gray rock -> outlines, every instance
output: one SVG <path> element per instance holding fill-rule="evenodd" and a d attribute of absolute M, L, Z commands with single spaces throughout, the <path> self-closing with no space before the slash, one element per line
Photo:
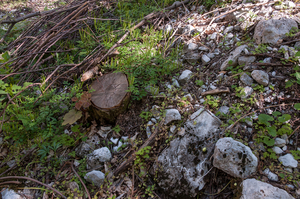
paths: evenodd
<path fill-rule="evenodd" d="M 288 167 L 297 168 L 298 163 L 291 154 L 287 154 L 285 155 L 278 158 L 278 159 L 284 166 Z"/>
<path fill-rule="evenodd" d="M 77 156 L 83 158 L 90 153 L 91 150 L 93 149 L 92 146 L 89 146 L 91 145 L 85 142 L 82 142 L 75 150 L 76 157 Z"/>
<path fill-rule="evenodd" d="M 7 165 L 11 168 L 15 166 L 16 164 L 16 160 L 11 160 L 7 162 Z"/>
<path fill-rule="evenodd" d="M 172 81 L 172 85 L 173 85 L 178 88 L 180 88 L 180 86 L 177 80 L 173 78 Z"/>
<path fill-rule="evenodd" d="M 262 182 L 255 179 L 247 179 L 243 181 L 242 186 L 243 186 L 242 195 L 240 199 L 295 199 L 290 195 L 284 190 L 277 187 L 275 187 L 267 183 Z"/>
<path fill-rule="evenodd" d="M 202 55 L 201 59 L 202 61 L 203 66 L 204 65 L 208 65 L 208 64 L 211 60 L 208 56 L 204 54 L 205 55 Z"/>
<path fill-rule="evenodd" d="M 229 107 L 227 106 L 221 106 L 218 111 L 219 112 L 222 114 L 226 115 L 229 114 L 230 110 L 229 112 Z"/>
<path fill-rule="evenodd" d="M 172 134 L 175 132 L 176 128 L 175 124 L 174 126 L 173 124 L 170 128 L 171 135 Z"/>
<path fill-rule="evenodd" d="M 238 63 L 240 66 L 245 65 L 247 65 L 253 63 L 256 59 L 256 57 L 254 56 L 242 56 L 238 58 Z"/>
<path fill-rule="evenodd" d="M 208 53 L 207 56 L 208 57 L 211 59 L 212 59 L 216 56 L 215 55 L 214 53 Z"/>
<path fill-rule="evenodd" d="M 261 70 L 256 70 L 252 71 L 251 75 L 254 80 L 260 84 L 264 85 L 262 86 L 267 86 L 269 83 L 269 75 L 265 72 Z"/>
<path fill-rule="evenodd" d="M 102 147 L 102 148 L 95 150 L 90 154 L 87 155 L 87 168 L 90 169 L 99 168 L 97 167 L 103 166 L 103 163 L 106 162 L 110 161 L 110 160 L 112 157 L 110 150 L 106 147 Z"/>
<path fill-rule="evenodd" d="M 245 99 L 251 95 L 253 91 L 253 88 L 248 86 L 246 86 L 245 88 L 244 86 L 243 92 L 241 98 L 244 99 Z"/>
<path fill-rule="evenodd" d="M 1 192 L 2 198 L 3 199 L 26 199 L 24 198 L 20 195 L 15 192 L 14 190 L 8 189 L 4 189 L 3 191 L 3 188 Z"/>
<path fill-rule="evenodd" d="M 194 65 L 201 59 L 201 55 L 198 53 L 191 53 L 186 55 L 185 55 L 184 59 L 189 63 L 193 65 Z"/>
<path fill-rule="evenodd" d="M 288 34 L 292 27 L 298 27 L 297 23 L 292 19 L 285 18 L 281 18 L 279 19 L 272 19 L 259 21 L 259 22 L 255 28 L 254 35 L 253 39 L 254 38 L 257 44 L 265 43 L 276 44 L 278 40 L 283 38 L 287 32 Z"/>
<path fill-rule="evenodd" d="M 210 40 L 216 40 L 217 36 L 217 32 L 213 32 L 215 33 L 212 33 L 209 37 Z"/>
<path fill-rule="evenodd" d="M 226 34 L 230 32 L 232 32 L 234 27 L 232 26 L 227 27 L 224 31 L 224 34 Z"/>
<path fill-rule="evenodd" d="M 226 39 L 231 39 L 235 36 L 231 33 L 229 33 L 226 37 Z"/>
<path fill-rule="evenodd" d="M 220 68 L 221 71 L 226 70 L 226 69 L 229 65 L 229 61 L 232 61 L 232 64 L 230 65 L 236 66 L 237 64 L 237 59 L 238 59 L 240 55 L 247 46 L 248 45 L 242 45 L 238 47 L 234 50 L 234 51 L 230 53 L 230 55 L 226 61 L 224 62 L 223 63 Z"/>
<path fill-rule="evenodd" d="M 210 112 L 202 108 L 192 115 L 194 119 L 190 119 L 185 123 L 184 132 L 179 131 L 178 135 L 184 136 L 180 138 L 178 137 L 171 141 L 169 147 L 164 150 L 157 160 L 157 164 L 154 165 L 154 172 L 157 172 L 157 184 L 163 189 L 165 193 L 171 196 L 171 198 L 182 198 L 195 197 L 199 190 L 203 188 L 205 184 L 204 177 L 212 166 L 209 159 L 213 152 L 213 144 L 218 138 L 220 131 L 219 127 L 222 122 Z M 203 147 L 206 147 L 206 152 L 203 152 Z"/>
<path fill-rule="evenodd" d="M 225 137 L 218 140 L 215 147 L 213 165 L 217 168 L 225 172 L 234 177 L 246 178 L 256 172 L 256 170 L 258 163 L 257 157 L 254 155 L 249 147 L 237 141 L 236 141 L 229 137 Z"/>
<path fill-rule="evenodd" d="M 210 51 L 208 50 L 210 49 L 205 46 L 200 46 L 198 49 L 202 51 Z M 300 45 L 299 46 L 300 48 Z"/>
<path fill-rule="evenodd" d="M 251 86 L 253 84 L 253 80 L 250 76 L 245 73 L 243 73 L 240 78 L 241 81 L 245 84 L 249 86 Z"/>
<path fill-rule="evenodd" d="M 282 147 L 286 145 L 286 140 L 284 139 L 279 138 L 275 138 L 275 146 Z"/>
<path fill-rule="evenodd" d="M 167 125 L 173 121 L 176 121 L 181 120 L 181 115 L 177 109 L 168 109 L 166 110 L 165 123 L 164 121 L 165 125 Z"/>
<path fill-rule="evenodd" d="M 100 187 L 102 187 L 100 186 L 104 183 L 105 175 L 105 174 L 100 171 L 94 170 L 92 171 L 87 173 L 84 177 L 87 181 L 94 184 L 95 186 Z"/>
<path fill-rule="evenodd" d="M 180 84 L 185 84 L 192 76 L 192 71 L 188 70 L 184 70 L 180 76 L 179 79 Z"/>
<path fill-rule="evenodd" d="M 299 41 L 295 43 L 294 48 L 299 49 L 300 49 L 300 41 Z"/>
<path fill-rule="evenodd" d="M 283 152 L 283 151 L 280 147 L 276 146 L 271 149 L 277 154 L 282 154 Z"/>
<path fill-rule="evenodd" d="M 278 176 L 275 174 L 271 172 L 269 168 L 266 169 L 262 172 L 265 172 L 263 173 L 267 175 L 269 180 L 276 181 L 278 181 Z"/>
<path fill-rule="evenodd" d="M 198 47 L 198 45 L 194 43 L 190 43 L 189 42 L 188 47 L 187 49 L 191 51 L 196 50 Z"/>

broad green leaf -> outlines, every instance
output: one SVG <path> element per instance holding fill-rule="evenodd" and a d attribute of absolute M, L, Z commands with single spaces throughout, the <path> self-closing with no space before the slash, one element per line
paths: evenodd
<path fill-rule="evenodd" d="M 300 56 L 300 51 L 298 51 L 295 55 L 296 57 Z"/>
<path fill-rule="evenodd" d="M 268 137 L 264 137 L 263 141 L 266 145 L 270 147 L 270 146 L 274 146 L 275 142 L 275 140 Z"/>
<path fill-rule="evenodd" d="M 0 90 L 0 95 L 3 94 L 7 94 L 7 92 L 3 90 Z"/>
<path fill-rule="evenodd" d="M 285 114 L 280 117 L 278 117 L 278 121 L 283 123 L 284 122 L 285 122 L 291 119 L 291 115 L 287 114 Z"/>
<path fill-rule="evenodd" d="M 285 85 L 286 83 L 285 88 L 288 88 L 292 86 L 293 84 L 293 82 L 289 80 L 285 83 Z"/>
<path fill-rule="evenodd" d="M 6 52 L 2 54 L 2 58 L 4 59 L 3 62 L 7 62 L 8 61 L 10 57 L 8 51 L 6 51 Z"/>
<path fill-rule="evenodd" d="M 285 124 L 286 125 L 282 125 L 282 126 L 278 131 L 278 135 L 284 135 L 285 134 L 290 135 L 293 131 L 289 125 Z"/>
<path fill-rule="evenodd" d="M 258 117 L 259 122 L 268 126 L 270 126 L 269 120 L 270 121 L 274 121 L 274 118 L 273 117 L 266 114 L 260 114 Z"/>
<path fill-rule="evenodd" d="M 81 118 L 82 114 L 82 112 L 81 111 L 77 111 L 74 109 L 71 110 L 65 115 L 63 119 L 65 121 L 62 124 L 62 125 L 71 124 L 75 123 L 77 120 Z"/>
<path fill-rule="evenodd" d="M 276 111 L 271 114 L 276 117 L 282 114 L 280 113 L 282 112 Z"/>
<path fill-rule="evenodd" d="M 274 137 L 277 135 L 276 128 L 273 126 L 265 128 L 269 131 L 267 132 Z"/>
<path fill-rule="evenodd" d="M 300 72 L 296 72 L 295 75 L 295 76 L 297 79 L 298 81 L 300 78 Z"/>
<path fill-rule="evenodd" d="M 300 103 L 296 103 L 294 106 L 294 107 L 296 110 L 300 110 Z"/>

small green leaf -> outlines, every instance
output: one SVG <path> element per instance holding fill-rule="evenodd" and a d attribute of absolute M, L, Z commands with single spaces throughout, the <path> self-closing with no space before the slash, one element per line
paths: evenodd
<path fill-rule="evenodd" d="M 7 92 L 3 90 L 0 90 L 0 95 L 3 94 L 7 94 Z"/>
<path fill-rule="evenodd" d="M 298 51 L 295 55 L 296 57 L 300 56 L 300 51 Z"/>
<path fill-rule="evenodd" d="M 274 137 L 277 135 L 276 128 L 273 126 L 265 128 L 269 131 L 267 132 Z"/>
<path fill-rule="evenodd" d="M 259 122 L 261 122 L 261 123 L 266 125 L 269 126 L 270 126 L 269 120 L 270 121 L 274 121 L 274 118 L 273 117 L 266 114 L 260 114 L 258 117 Z"/>
<path fill-rule="evenodd" d="M 278 121 L 283 123 L 284 122 L 285 122 L 291 119 L 291 115 L 287 114 L 286 114 L 282 115 L 282 116 L 278 118 Z"/>
<path fill-rule="evenodd" d="M 292 86 L 293 84 L 294 83 L 290 80 L 289 79 L 286 83 L 285 88 L 288 88 Z"/>
<path fill-rule="evenodd" d="M 296 103 L 294 106 L 294 107 L 296 110 L 300 110 L 300 103 Z M 299 50 L 299 52 L 300 52 L 300 51 Z"/>
<path fill-rule="evenodd" d="M 282 114 L 280 113 L 282 112 L 276 111 L 271 114 L 276 117 Z"/>
<path fill-rule="evenodd" d="M 296 72 L 295 75 L 295 76 L 297 79 L 298 81 L 300 78 L 300 72 Z"/>
<path fill-rule="evenodd" d="M 264 137 L 263 141 L 266 145 L 270 147 L 270 146 L 274 146 L 275 142 L 275 140 L 268 137 Z"/>

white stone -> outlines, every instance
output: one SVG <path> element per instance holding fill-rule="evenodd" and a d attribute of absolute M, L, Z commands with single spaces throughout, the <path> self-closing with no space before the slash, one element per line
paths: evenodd
<path fill-rule="evenodd" d="M 254 56 L 240 56 L 238 59 L 238 63 L 240 66 L 249 64 L 253 63 L 256 59 L 256 57 Z"/>
<path fill-rule="evenodd" d="M 266 175 L 267 175 L 269 180 L 276 181 L 278 181 L 278 176 L 275 174 L 271 172 L 269 168 L 268 168 L 263 171 Z"/>
<path fill-rule="evenodd" d="M 191 78 L 193 73 L 191 72 L 193 71 L 188 70 L 184 70 L 180 76 L 179 79 L 180 84 L 184 84 L 185 83 Z"/>
<path fill-rule="evenodd" d="M 226 69 L 229 65 L 229 61 L 232 61 L 232 64 L 230 65 L 235 66 L 237 65 L 237 59 L 238 59 L 240 55 L 244 50 L 247 46 L 248 45 L 242 45 L 238 47 L 232 52 L 231 52 L 228 58 L 225 62 L 223 62 L 220 68 L 221 71 L 227 70 Z"/>
<path fill-rule="evenodd" d="M 235 36 L 231 33 L 230 33 L 225 37 L 228 39 L 230 39 L 234 37 Z"/>
<path fill-rule="evenodd" d="M 208 56 L 204 54 L 204 56 L 203 54 L 201 58 L 203 65 L 207 65 L 211 60 Z"/>
<path fill-rule="evenodd" d="M 222 114 L 227 115 L 230 111 L 229 112 L 229 107 L 227 106 L 221 106 L 218 111 L 219 112 Z"/>
<path fill-rule="evenodd" d="M 102 147 L 102 148 L 95 150 L 90 154 L 87 155 L 87 165 L 88 169 L 92 168 L 96 168 L 103 165 L 104 162 L 109 162 L 112 157 L 110 150 L 106 147 Z"/>
<path fill-rule="evenodd" d="M 173 134 L 175 132 L 176 126 L 174 125 L 173 124 L 170 128 L 170 132 Z"/>
<path fill-rule="evenodd" d="M 285 151 L 287 150 L 287 146 L 286 145 L 282 147 L 282 150 Z"/>
<path fill-rule="evenodd" d="M 276 146 L 271 149 L 277 154 L 282 154 L 283 152 L 283 151 L 280 147 Z"/>
<path fill-rule="evenodd" d="M 216 40 L 217 36 L 217 32 L 215 32 L 210 35 L 210 40 Z"/>
<path fill-rule="evenodd" d="M 205 46 L 200 46 L 198 49 L 202 51 L 210 51 L 208 50 L 210 49 Z"/>
<path fill-rule="evenodd" d="M 166 110 L 165 123 L 164 121 L 165 125 L 166 125 L 172 122 L 172 121 L 181 120 L 181 115 L 177 109 L 168 109 Z"/>
<path fill-rule="evenodd" d="M 250 76 L 245 73 L 244 73 L 240 76 L 240 80 L 245 84 L 248 86 L 251 86 L 253 84 L 253 80 Z"/>
<path fill-rule="evenodd" d="M 257 157 L 252 153 L 251 149 L 240 142 L 236 141 L 229 137 L 225 137 L 218 140 L 216 144 L 213 157 L 214 157 L 213 164 L 215 167 L 225 172 L 234 177 L 246 178 L 256 172 L 256 170 L 258 163 Z"/>
<path fill-rule="evenodd" d="M 119 141 L 117 146 L 113 147 L 113 150 L 114 152 L 118 152 L 122 147 L 123 143 L 120 141 Z"/>
<path fill-rule="evenodd" d="M 87 173 L 84 177 L 88 182 L 92 183 L 96 186 L 99 187 L 104 183 L 105 175 L 105 174 L 100 171 L 94 170 L 92 171 Z"/>
<path fill-rule="evenodd" d="M 119 139 L 117 138 L 115 138 L 111 137 L 110 140 L 112 143 L 117 144 Z"/>
<path fill-rule="evenodd" d="M 241 98 L 244 99 L 245 99 L 251 95 L 253 91 L 253 88 L 248 86 L 246 86 L 245 88 L 244 86 L 243 92 Z"/>
<path fill-rule="evenodd" d="M 285 155 L 278 158 L 278 159 L 284 166 L 288 167 L 297 168 L 298 163 L 291 154 L 287 154 Z"/>
<path fill-rule="evenodd" d="M 286 145 L 286 140 L 279 138 L 275 138 L 275 146 L 282 147 Z"/>
<path fill-rule="evenodd" d="M 279 19 L 275 19 L 263 20 L 259 21 L 255 28 L 254 34 L 253 38 L 254 38 L 257 44 L 265 43 L 276 44 L 278 40 L 283 38 L 287 32 L 288 34 L 292 27 L 298 27 L 297 23 L 292 19 L 285 18 L 281 18 Z"/>
<path fill-rule="evenodd" d="M 234 26 L 233 28 L 233 26 L 231 26 L 227 27 L 224 31 L 224 34 L 226 34 L 232 31 L 233 31 Z"/>
<path fill-rule="evenodd" d="M 192 50 L 190 51 L 195 50 L 198 48 L 198 45 L 194 43 L 190 43 L 189 45 L 188 43 L 188 50 Z"/>
<path fill-rule="evenodd" d="M 2 198 L 3 199 L 23 199 L 23 197 L 18 194 L 13 190 L 9 189 L 4 189 L 3 191 L 3 188 L 1 192 Z"/>
<path fill-rule="evenodd" d="M 290 195 L 284 190 L 277 187 L 275 187 L 267 183 L 262 182 L 255 179 L 247 179 L 243 181 L 242 186 L 243 188 L 242 193 L 242 197 L 241 195 L 240 199 L 295 199 Z"/>
<path fill-rule="evenodd" d="M 254 80 L 258 82 L 258 83 L 263 85 L 266 86 L 269 84 L 269 75 L 265 72 L 261 70 L 256 70 L 252 71 L 251 75 Z"/>

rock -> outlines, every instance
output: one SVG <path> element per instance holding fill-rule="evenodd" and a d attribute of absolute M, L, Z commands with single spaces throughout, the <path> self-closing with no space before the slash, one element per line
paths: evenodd
<path fill-rule="evenodd" d="M 282 19 L 272 19 L 259 21 L 255 29 L 253 38 L 254 38 L 257 44 L 266 43 L 272 44 L 276 44 L 278 40 L 284 38 L 286 33 L 290 33 L 289 32 L 293 26 L 294 27 L 298 28 L 298 26 L 296 22 L 292 19 L 284 18 L 280 18 Z"/>
<path fill-rule="evenodd" d="M 88 182 L 92 183 L 96 186 L 99 187 L 104 183 L 105 175 L 105 174 L 100 171 L 94 170 L 92 171 L 87 173 L 84 177 Z"/>
<path fill-rule="evenodd" d="M 286 145 L 286 140 L 279 138 L 275 138 L 275 146 L 282 147 Z"/>
<path fill-rule="evenodd" d="M 256 170 L 258 163 L 257 157 L 254 155 L 249 147 L 237 141 L 236 141 L 229 137 L 225 137 L 218 140 L 215 147 L 213 165 L 217 168 L 225 172 L 234 177 L 246 178 L 256 172 Z"/>
<path fill-rule="evenodd" d="M 194 65 L 201 59 L 201 55 L 198 53 L 192 53 L 185 55 L 185 58 L 184 59 L 189 63 L 193 65 Z"/>
<path fill-rule="evenodd" d="M 208 65 L 208 64 L 211 60 L 208 56 L 204 54 L 201 58 L 203 65 Z"/>
<path fill-rule="evenodd" d="M 175 132 L 176 128 L 175 124 L 174 126 L 173 124 L 170 128 L 171 135 L 172 134 Z"/>
<path fill-rule="evenodd" d="M 26 199 L 24 198 L 18 194 L 13 190 L 9 189 L 5 189 L 3 190 L 2 188 L 1 195 L 2 195 L 2 199 Z"/>
<path fill-rule="evenodd" d="M 216 40 L 217 36 L 217 32 L 215 32 L 211 34 L 209 38 L 209 40 Z"/>
<path fill-rule="evenodd" d="M 283 152 L 283 150 L 277 146 L 276 146 L 271 149 L 277 154 L 282 154 Z"/>
<path fill-rule="evenodd" d="M 267 183 L 262 182 L 255 179 L 247 179 L 243 181 L 242 186 L 243 186 L 242 195 L 240 199 L 274 199 L 278 198 L 277 199 L 283 198 L 281 199 L 295 199 L 284 190 L 273 186 Z"/>
<path fill-rule="evenodd" d="M 172 122 L 172 121 L 181 120 L 181 115 L 177 109 L 167 109 L 166 112 L 165 121 L 165 125 L 167 125 Z"/>
<path fill-rule="evenodd" d="M 266 169 L 262 172 L 265 172 L 263 173 L 267 175 L 269 180 L 276 181 L 278 181 L 278 176 L 270 171 L 270 169 L 266 168 L 268 169 Z"/>
<path fill-rule="evenodd" d="M 179 79 L 180 84 L 185 84 L 192 76 L 192 71 L 188 70 L 184 70 L 180 76 Z"/>
<path fill-rule="evenodd" d="M 244 86 L 243 92 L 241 98 L 244 99 L 245 99 L 251 95 L 253 91 L 253 88 L 248 86 L 246 86 L 245 88 Z"/>
<path fill-rule="evenodd" d="M 256 70 L 252 71 L 251 75 L 254 80 L 260 84 L 264 85 L 262 86 L 267 86 L 269 83 L 269 75 L 265 72 L 261 70 Z"/>
<path fill-rule="evenodd" d="M 117 146 L 113 147 L 113 150 L 114 152 L 118 152 L 122 147 L 123 143 L 120 141 L 119 141 Z"/>
<path fill-rule="evenodd" d="M 256 57 L 254 56 L 242 56 L 238 58 L 238 63 L 240 66 L 247 65 L 253 63 L 256 59 Z"/>
<path fill-rule="evenodd" d="M 245 73 L 243 73 L 240 78 L 241 81 L 245 84 L 249 86 L 251 86 L 253 84 L 253 80 L 250 76 Z"/>
<path fill-rule="evenodd" d="M 230 53 L 230 55 L 226 61 L 224 62 L 223 63 L 220 68 L 221 71 L 227 70 L 226 69 L 229 65 L 229 61 L 232 61 L 231 65 L 236 66 L 237 64 L 237 59 L 238 59 L 240 55 L 247 46 L 248 45 L 242 45 L 238 47 L 234 50 L 234 51 Z"/>
<path fill-rule="evenodd" d="M 172 31 L 173 29 L 172 25 L 168 24 L 164 27 L 166 28 L 164 29 L 166 33 L 168 33 Z"/>
<path fill-rule="evenodd" d="M 11 168 L 15 166 L 16 164 L 16 160 L 11 160 L 6 163 L 10 168 Z"/>
<path fill-rule="evenodd" d="M 294 48 L 296 49 L 300 49 L 300 41 L 299 41 L 295 43 Z"/>
<path fill-rule="evenodd" d="M 235 36 L 231 33 L 229 33 L 226 37 L 226 39 L 231 39 Z"/>
<path fill-rule="evenodd" d="M 202 51 L 209 51 L 209 47 L 208 49 L 206 46 L 200 46 L 198 49 Z M 300 43 L 299 46 L 300 48 Z"/>
<path fill-rule="evenodd" d="M 198 47 L 198 45 L 194 43 L 189 43 L 191 44 L 188 44 L 187 50 L 188 50 L 192 51 L 197 49 Z"/>
<path fill-rule="evenodd" d="M 226 34 L 230 32 L 232 32 L 234 27 L 232 26 L 227 27 L 224 31 L 224 34 Z"/>
<path fill-rule="evenodd" d="M 220 113 L 225 115 L 229 114 L 230 110 L 229 112 L 229 107 L 227 106 L 221 106 L 217 112 L 221 112 Z"/>
<path fill-rule="evenodd" d="M 178 137 L 170 142 L 170 146 L 163 151 L 157 160 L 157 164 L 154 165 L 154 172 L 157 172 L 157 184 L 163 189 L 165 193 L 171 196 L 170 198 L 186 198 L 195 197 L 199 190 L 203 188 L 205 184 L 204 177 L 211 167 L 209 159 L 213 151 L 213 144 L 218 138 L 220 131 L 219 127 L 222 122 L 210 112 L 205 110 L 203 107 L 190 117 L 185 124 L 185 127 L 179 130 L 178 134 L 184 137 Z M 203 147 L 206 147 L 206 152 L 203 152 Z"/>
<path fill-rule="evenodd" d="M 172 81 L 172 85 L 173 85 L 178 88 L 180 88 L 180 86 L 177 80 L 173 78 Z"/>
<path fill-rule="evenodd" d="M 87 155 L 87 168 L 90 169 L 98 168 L 98 167 L 102 166 L 104 162 L 109 162 L 112 156 L 110 150 L 106 147 L 102 147 L 102 148 L 95 150 L 91 153 L 92 154 Z"/>
<path fill-rule="evenodd" d="M 83 158 L 87 155 L 89 154 L 92 149 L 92 147 L 90 146 L 91 145 L 85 142 L 82 142 L 75 150 L 76 157 L 77 156 Z"/>
<path fill-rule="evenodd" d="M 215 55 L 214 53 L 208 53 L 207 56 L 208 57 L 211 59 L 212 59 L 216 56 Z"/>
<path fill-rule="evenodd" d="M 278 159 L 284 166 L 288 167 L 297 168 L 298 163 L 291 154 L 287 154 L 285 155 L 278 158 Z"/>

